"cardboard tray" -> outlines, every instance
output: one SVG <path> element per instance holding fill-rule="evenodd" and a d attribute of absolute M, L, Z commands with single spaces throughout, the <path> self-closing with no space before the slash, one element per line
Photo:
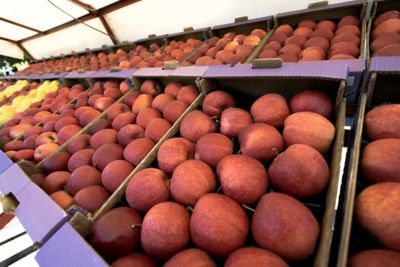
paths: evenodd
<path fill-rule="evenodd" d="M 166 44 L 165 39 L 165 38 L 167 35 L 165 34 L 157 36 L 153 34 L 152 34 L 147 37 L 149 38 L 143 38 L 135 41 L 135 44 L 138 45 L 143 45 L 147 47 L 149 47 L 151 43 L 156 43 L 161 47 Z"/>
<path fill-rule="evenodd" d="M 332 71 L 331 75 L 310 76 L 299 74 L 288 75 L 283 73 L 279 78 L 268 70 L 256 70 L 250 69 L 246 71 L 242 69 L 229 68 L 221 66 L 227 68 L 224 72 L 208 69 L 201 79 L 196 82 L 200 87 L 202 93 L 179 120 L 180 121 L 190 110 L 194 109 L 202 102 L 205 92 L 218 89 L 226 90 L 242 101 L 237 105 L 244 106 L 250 104 L 245 99 L 253 101 L 257 97 L 272 91 L 279 92 L 288 98 L 299 91 L 310 88 L 310 84 L 316 88 L 322 88 L 337 102 L 336 111 L 336 141 L 328 158 L 331 162 L 331 182 L 325 194 L 317 199 L 317 203 L 312 203 L 309 207 L 313 209 L 323 226 L 315 266 L 326 266 L 325 262 L 329 261 L 330 243 L 333 234 L 335 214 L 338 197 L 338 187 L 340 183 L 339 170 L 344 133 L 343 127 L 344 123 L 345 99 L 342 99 L 348 69 L 342 65 Z M 93 221 L 117 204 L 120 198 L 124 195 L 126 187 L 131 177 L 140 170 L 150 166 L 155 159 L 158 148 L 154 148 L 124 182 L 102 208 L 95 213 L 90 219 L 78 213 L 58 232 L 53 237 L 55 243 L 48 242 L 48 246 L 37 254 L 38 263 L 43 263 L 52 256 L 52 265 L 61 264 L 62 261 L 70 262 L 63 253 L 67 255 L 73 255 L 77 258 L 82 258 L 82 262 L 94 261 L 96 266 L 104 266 L 101 258 L 79 234 L 84 234 L 90 231 Z M 178 68 L 177 70 L 160 72 L 160 69 L 149 68 L 140 70 L 134 75 L 133 80 L 136 85 L 149 73 L 163 83 L 170 81 L 171 77 L 184 82 L 189 76 L 183 77 L 179 75 L 179 71 L 186 68 Z M 175 136 L 179 129 L 179 124 L 175 124 L 171 130 L 157 145 L 168 138 Z M 314 258 L 294 266 L 311 266 Z M 72 244 L 83 248 L 79 250 L 67 244 Z M 71 223 L 75 230 L 67 229 Z M 51 249 L 63 246 L 63 250 Z M 302 70 L 300 66 L 293 70 Z M 323 203 L 326 195 L 327 203 Z M 326 207 L 323 212 L 321 205 Z"/>
<path fill-rule="evenodd" d="M 371 14 L 368 21 L 367 22 L 366 43 L 366 49 L 367 59 L 369 63 L 372 57 L 372 52 L 370 49 L 370 44 L 372 41 L 371 35 L 373 28 L 373 23 L 378 16 L 384 12 L 388 11 L 389 10 L 400 10 L 400 2 L 395 0 L 373 0 Z M 398 61 L 399 59 L 400 57 L 398 57 Z"/>
<path fill-rule="evenodd" d="M 68 148 L 69 143 L 74 140 L 78 136 L 89 132 L 91 127 L 100 119 L 106 116 L 106 115 L 108 111 L 113 105 L 112 105 L 98 115 L 94 120 L 89 123 L 73 136 L 61 145 L 60 146 L 59 148 L 54 151 L 41 161 L 35 165 L 34 166 L 34 167 L 39 169 L 40 171 L 42 167 L 44 162 L 57 153 L 62 151 L 66 151 Z M 125 97 L 127 93 L 122 96 L 116 101 L 113 104 L 122 102 Z"/>
<path fill-rule="evenodd" d="M 257 28 L 264 29 L 267 33 L 267 35 L 253 51 L 246 60 L 246 62 L 250 62 L 254 57 L 255 55 L 260 53 L 260 49 L 264 46 L 267 40 L 268 35 L 273 27 L 273 16 L 267 16 L 253 19 L 249 19 L 245 17 L 236 18 L 233 23 L 224 24 L 215 26 L 209 29 L 210 33 L 209 34 L 210 37 L 223 37 L 223 35 L 231 31 L 233 31 L 239 34 L 244 34 L 248 35 L 253 30 Z M 180 63 L 187 61 L 193 55 L 195 51 L 194 52 Z"/>
<path fill-rule="evenodd" d="M 365 49 L 367 21 L 366 22 L 367 0 L 358 0 L 353 1 L 317 7 L 288 12 L 280 13 L 275 17 L 275 27 L 270 37 L 279 25 L 284 24 L 297 25 L 301 20 L 308 19 L 313 19 L 317 21 L 326 19 L 330 19 L 337 22 L 344 16 L 349 15 L 353 15 L 360 18 L 361 25 L 360 32 L 361 30 L 360 56 L 358 59 L 348 60 L 324 60 L 325 67 L 331 64 L 335 64 L 338 62 L 349 65 L 349 73 L 347 85 L 349 87 L 345 95 L 354 96 L 349 98 L 349 100 L 356 101 L 357 90 L 363 79 L 363 74 L 366 69 L 365 58 L 366 60 Z M 258 50 L 257 55 L 253 55 L 253 59 L 257 58 L 261 52 L 264 45 Z"/>
<path fill-rule="evenodd" d="M 344 128 L 346 100 L 343 96 L 347 75 L 347 68 L 340 64 L 330 69 L 324 69 L 320 67 L 321 62 L 306 65 L 299 63 L 286 65 L 281 69 L 252 69 L 248 64 L 238 65 L 232 68 L 226 67 L 211 67 L 203 77 L 205 82 L 209 83 L 208 87 L 213 88 L 224 88 L 229 91 L 242 93 L 254 97 L 269 92 L 276 92 L 282 94 L 286 99 L 290 99 L 293 95 L 303 90 L 311 88 L 324 90 L 331 98 L 335 104 L 335 118 L 333 122 L 336 128 L 336 135 L 334 144 L 327 156 L 327 161 L 330 162 L 330 183 L 325 193 L 316 198 L 308 200 L 305 204 L 312 210 L 320 224 L 321 228 L 321 232 L 318 246 L 314 254 L 306 260 L 299 262 L 289 262 L 290 266 L 327 266 L 332 259 L 330 254 L 332 241 L 337 228 L 335 224 L 337 208 L 340 195 L 340 187 L 342 183 L 342 178 L 340 172 L 340 165 L 342 154 L 342 147 L 344 143 Z M 312 71 L 304 71 L 305 65 L 310 66 L 314 65 Z"/>
<path fill-rule="evenodd" d="M 344 200 L 342 209 L 343 217 L 341 222 L 342 228 L 338 247 L 339 251 L 336 266 L 345 267 L 347 264 L 348 257 L 362 250 L 381 247 L 378 243 L 371 238 L 353 219 L 354 205 L 357 194 L 361 192 L 367 185 L 358 170 L 361 151 L 367 142 L 363 135 L 364 118 L 366 113 L 375 106 L 385 103 L 400 103 L 400 96 L 398 89 L 398 85 L 400 81 L 400 62 L 397 57 L 373 57 L 371 64 L 368 84 L 364 89 L 360 97 L 358 110 L 354 122 L 350 155 L 348 158 L 345 188 L 344 193 Z"/>
<path fill-rule="evenodd" d="M 60 84 L 60 88 L 65 85 L 70 86 L 74 85 L 75 83 L 79 83 L 84 84 L 85 87 L 88 92 L 92 89 L 92 85 L 90 80 L 84 79 L 66 79 L 62 78 Z M 7 142 L 4 138 L 0 137 L 0 149 L 3 149 L 4 146 Z M 22 134 L 14 138 L 13 140 L 19 140 L 23 139 L 23 134 L 25 133 L 22 133 Z M 72 104 L 76 103 L 76 98 L 71 100 L 66 104 Z M 38 123 L 33 126 L 43 126 L 43 122 L 38 122 Z M 53 114 L 60 114 L 61 110 L 56 110 L 58 111 L 53 112 Z"/>
<path fill-rule="evenodd" d="M 171 128 L 155 145 L 151 151 L 147 155 L 126 178 L 116 191 L 114 191 L 106 202 L 94 213 L 85 218 L 90 221 L 89 224 L 97 220 L 102 215 L 116 205 L 121 199 L 124 196 L 126 187 L 130 179 L 139 171 L 147 167 L 153 160 L 156 156 L 159 146 L 167 139 L 175 135 L 179 128 L 181 122 L 186 114 L 197 107 L 203 98 L 201 93 L 198 98 L 192 103 L 179 119 L 175 122 Z M 142 82 L 148 78 L 157 79 L 164 87 L 168 82 L 177 81 L 187 84 L 191 84 L 196 86 L 196 76 L 191 75 L 181 75 L 176 71 L 176 77 L 172 78 L 169 78 L 166 71 L 159 70 L 158 75 L 146 75 L 144 74 L 133 77 L 133 81 L 135 90 L 139 90 Z M 71 223 L 79 228 L 81 223 L 80 214 L 72 218 Z M 88 232 L 88 229 L 84 229 L 81 233 L 85 236 Z M 107 114 L 104 112 L 97 120 Z M 149 69 L 143 69 L 144 72 L 150 70 L 155 68 L 151 68 Z M 78 221 L 75 221 L 76 217 Z"/>
<path fill-rule="evenodd" d="M 40 245 L 45 243 L 50 236 L 71 217 L 51 199 L 49 195 L 33 182 L 29 177 L 29 175 L 42 172 L 42 165 L 47 159 L 58 152 L 66 150 L 69 143 L 77 136 L 88 131 L 91 126 L 98 120 L 96 119 L 83 128 L 83 129 L 72 137 L 55 151 L 35 165 L 29 162 L 22 160 L 13 165 L 0 175 L 0 191 L 12 199 L 16 199 L 16 208 L 12 212 L 17 216 L 28 233 L 34 241 Z M 106 113 L 109 110 L 107 109 L 96 118 L 98 118 Z M 122 101 L 122 97 L 116 102 Z"/>
<path fill-rule="evenodd" d="M 209 38 L 209 32 L 211 28 L 209 27 L 202 28 L 198 29 L 194 29 L 191 27 L 187 27 L 181 32 L 174 33 L 168 34 L 166 36 L 166 40 L 168 44 L 171 40 L 181 41 L 185 41 L 189 38 L 195 38 L 201 40 L 205 40 Z"/>
<path fill-rule="evenodd" d="M 132 75 L 138 70 L 135 68 L 123 70 L 122 70 L 118 68 L 112 68 L 114 69 L 106 70 L 101 70 L 94 73 L 89 77 L 94 79 L 97 78 L 99 78 L 124 79 L 128 79 L 132 77 Z"/>
<path fill-rule="evenodd" d="M 6 170 L 13 165 L 13 163 L 7 155 L 2 151 L 0 151 L 0 174 L 4 172 Z M 2 192 L 1 188 L 0 187 L 0 192 Z"/>
<path fill-rule="evenodd" d="M 102 267 L 109 266 L 88 244 L 70 224 L 66 223 L 43 245 L 36 255 L 35 258 L 39 265 L 44 267 L 63 266 L 85 266 Z"/>

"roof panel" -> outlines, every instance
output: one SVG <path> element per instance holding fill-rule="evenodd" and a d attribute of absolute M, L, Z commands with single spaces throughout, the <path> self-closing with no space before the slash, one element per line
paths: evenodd
<path fill-rule="evenodd" d="M 17 45 L 7 41 L 0 40 L 0 55 L 2 55 L 20 59 L 23 59 L 23 52 Z"/>
<path fill-rule="evenodd" d="M 237 0 L 203 0 L 200 5 L 198 0 L 186 0 L 183 8 L 182 5 L 182 0 L 148 0 L 135 3 L 105 15 L 118 40 L 135 40 L 146 37 L 150 34 L 157 34 L 157 35 L 182 31 L 186 27 L 192 26 L 196 29 L 226 23 L 233 22 L 235 17 L 246 16 L 251 17 L 255 17 L 254 0 L 249 1 Z"/>
<path fill-rule="evenodd" d="M 0 11 L 0 16 L 9 20 L 14 21 L 41 31 L 44 31 L 62 24 L 71 20 L 72 18 L 56 8 L 47 0 L 25 1 L 27 0 L 14 0 L 12 1 L 7 1 L 7 4 L 1 6 Z M 88 13 L 86 10 L 68 1 L 62 0 L 50 0 L 56 5 L 75 17 L 79 17 Z"/>
<path fill-rule="evenodd" d="M 99 9 L 103 7 L 118 1 L 119 0 L 81 0 L 82 3 L 84 3 L 88 4 L 92 6 L 96 9 Z"/>
<path fill-rule="evenodd" d="M 13 40 L 17 41 L 24 38 L 34 35 L 36 32 L 17 26 L 14 25 L 3 21 L 0 21 L 0 36 L 3 37 Z"/>
<path fill-rule="evenodd" d="M 71 52 L 72 50 L 81 51 L 88 47 L 89 49 L 100 47 L 103 45 L 112 45 L 112 41 L 109 37 L 82 24 L 79 24 L 53 33 L 23 43 L 27 50 L 31 53 L 34 58 L 39 59 L 45 57 L 56 56 L 62 53 L 66 54 Z M 104 32 L 106 32 L 100 20 L 96 18 L 85 22 L 91 26 Z"/>

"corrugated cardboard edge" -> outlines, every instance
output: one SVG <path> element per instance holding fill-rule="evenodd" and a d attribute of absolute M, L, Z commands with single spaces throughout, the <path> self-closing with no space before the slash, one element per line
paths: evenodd
<path fill-rule="evenodd" d="M 90 78 L 95 79 L 107 78 L 112 79 L 128 79 L 139 69 L 133 68 L 131 68 L 131 69 L 115 71 L 111 70 L 112 69 L 106 70 L 101 70 L 91 74 Z"/>
<path fill-rule="evenodd" d="M 63 266 L 77 266 L 77 264 L 84 264 L 85 266 L 104 267 L 108 265 L 97 252 L 92 249 L 88 244 L 85 239 L 83 239 L 69 223 L 66 223 L 53 235 L 39 251 L 36 255 L 35 258 L 39 265 L 44 267 Z"/>
<path fill-rule="evenodd" d="M 228 28 L 243 25 L 256 23 L 265 21 L 265 22 L 274 20 L 273 19 L 273 16 L 263 16 L 265 17 L 261 17 L 252 19 L 245 20 L 245 21 L 222 24 L 211 27 L 211 31 L 213 31 Z"/>
<path fill-rule="evenodd" d="M 400 74 L 400 56 L 389 56 L 387 57 L 373 57 L 371 60 L 370 69 L 369 67 L 369 72 L 386 73 Z"/>
<path fill-rule="evenodd" d="M 300 14 L 310 14 L 320 12 L 327 10 L 338 9 L 349 7 L 352 7 L 357 5 L 361 5 L 367 3 L 367 0 L 354 0 L 356 1 L 351 1 L 339 3 L 332 4 L 320 7 L 309 9 L 302 9 L 294 11 L 285 12 L 279 13 L 276 16 L 278 20 L 281 18 L 291 17 L 296 16 Z"/>
<path fill-rule="evenodd" d="M 342 183 L 342 177 L 340 177 L 340 165 L 342 154 L 342 148 L 344 144 L 344 130 L 346 106 L 346 97 L 340 104 L 335 126 L 336 130 L 335 142 L 333 147 L 332 158 L 330 166 L 330 181 L 327 194 L 326 196 L 325 209 L 322 222 L 319 243 L 313 267 L 324 267 L 329 265 L 332 242 L 335 231 L 335 223 L 340 190 Z"/>
<path fill-rule="evenodd" d="M 367 104 L 372 97 L 375 85 L 376 77 L 377 73 L 372 73 L 366 91 L 362 92 L 358 109 L 358 113 L 356 118 L 356 123 L 354 135 L 354 142 L 351 148 L 350 158 L 348 162 L 349 166 L 346 176 L 346 180 L 344 198 L 344 210 L 342 228 L 340 238 L 338 258 L 336 267 L 346 267 L 347 265 L 353 217 L 357 183 L 359 163 L 360 156 L 365 113 L 366 113 Z"/>

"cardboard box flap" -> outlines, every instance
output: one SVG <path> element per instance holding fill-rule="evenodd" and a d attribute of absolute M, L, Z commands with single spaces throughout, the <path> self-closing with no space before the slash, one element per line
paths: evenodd
<path fill-rule="evenodd" d="M 332 4 L 324 6 L 312 8 L 308 8 L 299 10 L 280 13 L 277 14 L 277 19 L 287 18 L 300 15 L 317 13 L 325 11 L 330 11 L 339 9 L 355 7 L 360 6 L 367 3 L 367 0 L 356 0 L 354 1 L 345 2 L 334 4 Z"/>
<path fill-rule="evenodd" d="M 156 77 L 168 77 L 170 72 L 173 70 L 165 70 L 160 67 L 154 67 L 152 68 L 142 68 L 137 70 L 133 75 L 135 77 L 145 77 L 149 76 Z"/>
<path fill-rule="evenodd" d="M 81 79 L 90 78 L 94 73 L 95 75 L 96 71 L 86 71 L 82 72 L 71 72 L 67 74 L 64 78 L 65 79 Z"/>
<path fill-rule="evenodd" d="M 70 224 L 67 223 L 62 226 L 46 243 L 38 252 L 35 257 L 40 266 L 46 267 L 59 266 L 90 266 L 94 267 L 105 266 L 109 266 L 88 244 L 73 228 Z"/>
<path fill-rule="evenodd" d="M 69 73 L 65 72 L 60 72 L 62 73 L 47 73 L 42 75 L 41 78 L 42 79 L 59 79 L 64 77 Z"/>
<path fill-rule="evenodd" d="M 143 38 L 135 41 L 136 44 L 149 45 L 151 43 L 155 42 L 160 46 L 164 44 L 164 38 L 168 35 L 164 34 L 162 35 L 151 37 Z"/>
<path fill-rule="evenodd" d="M 6 170 L 11 167 L 12 164 L 13 166 L 13 163 L 9 157 L 2 151 L 0 151 L 0 173 L 4 172 Z"/>
<path fill-rule="evenodd" d="M 14 193 L 19 203 L 14 213 L 22 224 L 33 241 L 43 244 L 58 228 L 67 221 L 68 217 L 65 211 L 54 202 L 44 191 L 31 181 L 22 186 L 21 190 Z"/>
<path fill-rule="evenodd" d="M 0 174 L 0 192 L 4 194 L 6 194 L 17 191 L 30 181 L 28 177 L 26 175 L 21 169 L 18 164 L 14 163 L 14 165 L 9 159 L 7 160 L 3 158 L 1 160 L 1 166 L 2 168 L 6 166 L 7 162 L 11 164 Z"/>
<path fill-rule="evenodd" d="M 338 62 L 329 64 L 329 67 L 322 61 L 315 61 L 313 62 L 285 63 L 284 62 L 282 68 L 258 69 L 254 69 L 251 64 L 239 64 L 232 67 L 228 65 L 216 66 L 210 66 L 206 73 L 203 76 L 203 78 L 220 78 L 224 77 L 229 78 L 250 77 L 266 77 L 275 78 L 277 77 L 282 78 L 286 77 L 309 78 L 315 78 L 337 80 L 346 80 L 348 75 L 349 68 L 348 64 Z"/>
<path fill-rule="evenodd" d="M 391 56 L 389 57 L 373 57 L 370 65 L 369 72 L 388 73 L 399 73 L 400 75 L 400 57 L 398 56 Z"/>
<path fill-rule="evenodd" d="M 344 63 L 348 65 L 349 67 L 349 72 L 354 72 L 361 73 L 365 71 L 366 69 L 366 63 L 364 59 L 358 58 L 360 59 L 355 59 L 341 60 L 335 61 L 337 62 Z M 325 61 L 330 63 L 333 61 Z"/>
<path fill-rule="evenodd" d="M 187 66 L 185 67 L 178 67 L 177 69 L 173 70 L 170 71 L 169 76 L 175 76 L 194 77 L 200 77 L 204 75 L 208 69 L 210 67 L 206 66 Z"/>
<path fill-rule="evenodd" d="M 208 36 L 208 32 L 209 32 L 211 28 L 209 27 L 203 27 L 205 28 L 201 28 L 188 31 L 184 31 L 175 33 L 167 34 L 166 38 L 167 37 L 169 39 L 175 39 L 179 37 L 183 37 L 187 36 L 196 37 L 199 39 L 206 39 Z"/>
<path fill-rule="evenodd" d="M 43 75 L 37 74 L 31 74 L 33 75 L 29 75 L 20 77 L 20 79 L 34 80 L 38 80 L 43 79 Z"/>
<path fill-rule="evenodd" d="M 117 71 L 107 70 L 101 70 L 96 72 L 89 77 L 91 78 L 128 78 L 132 77 L 133 73 L 134 73 L 138 70 L 135 68 L 131 69 Z"/>

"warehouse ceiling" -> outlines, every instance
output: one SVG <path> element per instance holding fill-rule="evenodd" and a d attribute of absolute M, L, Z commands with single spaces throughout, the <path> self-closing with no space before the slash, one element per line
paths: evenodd
<path fill-rule="evenodd" d="M 18 58 L 23 58 L 24 53 L 33 58 L 37 58 L 41 54 L 41 50 L 46 49 L 46 45 L 56 45 L 60 46 L 62 44 L 52 41 L 57 39 L 64 44 L 63 40 L 57 37 L 64 36 L 79 37 L 79 45 L 83 44 L 88 48 L 100 47 L 102 45 L 109 45 L 120 43 L 115 37 L 112 28 L 104 16 L 112 12 L 139 1 L 139 0 L 37 0 L 30 1 L 21 0 L 13 0 L 2 6 L 0 10 L 0 54 L 3 55 Z M 33 54 L 32 51 L 39 51 Z"/>

